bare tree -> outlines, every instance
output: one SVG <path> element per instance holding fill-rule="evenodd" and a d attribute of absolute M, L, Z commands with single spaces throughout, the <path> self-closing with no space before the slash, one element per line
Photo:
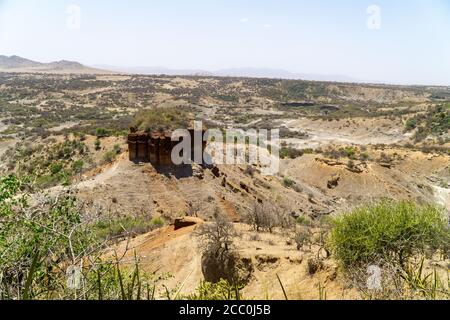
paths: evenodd
<path fill-rule="evenodd" d="M 259 203 L 255 204 L 254 208 L 246 215 L 245 220 L 248 224 L 252 225 L 255 230 L 259 232 L 262 231 L 267 231 L 272 233 L 276 227 L 287 228 L 292 226 L 292 218 L 288 215 L 284 213 L 282 209 L 275 205 L 265 202 L 267 203 Z"/>
<path fill-rule="evenodd" d="M 196 233 L 199 238 L 202 251 L 202 271 L 206 281 L 216 283 L 223 279 L 236 284 L 241 282 L 239 274 L 239 256 L 233 248 L 233 241 L 238 235 L 232 223 L 228 220 L 216 210 L 214 217 L 214 222 L 202 225 Z"/>
<path fill-rule="evenodd" d="M 233 239 L 238 235 L 232 223 L 225 217 L 219 213 L 216 208 L 216 212 L 214 214 L 214 221 L 211 223 L 204 224 L 198 229 L 197 234 L 201 241 L 201 245 L 203 252 L 212 252 L 217 253 L 221 251 L 227 252 L 232 250 Z"/>

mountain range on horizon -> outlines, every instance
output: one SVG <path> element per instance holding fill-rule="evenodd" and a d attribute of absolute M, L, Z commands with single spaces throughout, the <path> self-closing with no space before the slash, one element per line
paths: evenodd
<path fill-rule="evenodd" d="M 151 75 L 184 75 L 188 76 L 199 75 L 207 76 L 230 77 L 268 78 L 295 80 L 321 81 L 342 82 L 360 82 L 360 80 L 342 75 L 331 75 L 309 74 L 294 73 L 283 69 L 247 67 L 239 68 L 233 68 L 221 69 L 213 71 L 197 69 L 172 69 L 164 67 L 122 67 L 107 65 L 96 65 L 97 68 L 123 73 Z"/>
<path fill-rule="evenodd" d="M 10 56 L 0 55 L 0 72 L 35 73 L 77 73 L 81 74 L 98 73 L 111 73 L 108 71 L 106 71 L 88 67 L 78 62 L 65 60 L 56 61 L 48 63 L 44 63 L 35 61 L 28 59 L 15 55 Z"/>
<path fill-rule="evenodd" d="M 347 76 L 335 75 L 300 74 L 281 69 L 267 68 L 256 68 L 252 67 L 223 69 L 212 71 L 197 69 L 173 69 L 162 67 L 125 67 L 106 65 L 96 65 L 92 67 L 73 61 L 63 60 L 47 63 L 38 62 L 15 55 L 10 56 L 0 55 L 0 72 L 14 72 L 23 73 L 27 72 L 38 73 L 78 73 L 87 74 L 91 73 L 95 74 L 106 73 L 104 74 L 117 73 L 150 75 L 189 76 L 207 76 L 230 77 L 269 78 L 299 80 L 321 81 L 344 82 L 358 82 L 358 80 Z"/>
<path fill-rule="evenodd" d="M 212 71 L 197 69 L 174 69 L 163 67 L 126 67 L 107 65 L 100 65 L 88 66 L 75 61 L 62 60 L 47 63 L 39 62 L 28 59 L 15 55 L 10 56 L 0 55 L 0 72 L 21 73 L 89 74 L 118 74 L 158 75 L 177 76 L 205 76 L 255 78 L 265 78 L 295 80 L 348 83 L 366 83 L 379 84 L 402 85 L 398 84 L 379 81 L 371 81 L 353 78 L 345 75 L 296 73 L 281 69 L 248 67 L 223 69 Z"/>

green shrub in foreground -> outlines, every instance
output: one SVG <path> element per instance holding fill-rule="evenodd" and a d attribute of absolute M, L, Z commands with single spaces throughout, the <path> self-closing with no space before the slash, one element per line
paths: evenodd
<path fill-rule="evenodd" d="M 385 201 L 375 205 L 359 208 L 348 214 L 337 217 L 332 222 L 333 226 L 329 238 L 329 246 L 335 256 L 345 267 L 381 261 L 392 261 L 398 263 L 402 266 L 411 257 L 416 254 L 431 254 L 441 250 L 447 253 L 449 249 L 450 231 L 448 224 L 448 218 L 442 209 L 432 206 L 421 206 L 408 202 L 393 202 Z"/>
<path fill-rule="evenodd" d="M 183 298 L 185 300 L 207 300 L 211 301 L 218 300 L 240 300 L 243 298 L 241 294 L 242 286 L 234 285 L 231 284 L 227 281 L 222 279 L 217 283 L 211 283 L 206 281 L 202 281 L 194 294 L 189 295 Z"/>

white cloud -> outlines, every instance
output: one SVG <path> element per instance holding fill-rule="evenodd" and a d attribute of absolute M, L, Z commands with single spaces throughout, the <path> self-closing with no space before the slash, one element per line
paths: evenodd
<path fill-rule="evenodd" d="M 264 28 L 269 29 L 273 26 L 270 24 L 266 24 L 265 23 Z"/>
<path fill-rule="evenodd" d="M 247 23 L 249 20 L 249 19 L 245 17 L 239 20 L 241 21 L 239 22 L 243 23 Z"/>

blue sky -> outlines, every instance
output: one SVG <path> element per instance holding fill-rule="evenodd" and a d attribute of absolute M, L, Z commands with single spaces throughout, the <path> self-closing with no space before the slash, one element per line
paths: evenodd
<path fill-rule="evenodd" d="M 330 74 L 343 75 L 367 81 L 380 81 L 403 84 L 441 84 L 450 85 L 450 0 L 340 0 L 318 0 L 314 1 L 290 0 L 80 0 L 0 0 L 0 54 L 10 55 L 14 54 L 45 62 L 63 59 L 79 61 L 87 65 L 156 66 L 210 70 L 241 67 L 277 68 L 299 73 Z M 381 10 L 380 30 L 368 29 L 367 20 L 372 17 L 366 11 L 370 5 L 377 5 Z M 77 5 L 81 9 L 80 28 L 69 28 L 66 23 L 71 16 L 67 11 L 69 5 Z"/>

